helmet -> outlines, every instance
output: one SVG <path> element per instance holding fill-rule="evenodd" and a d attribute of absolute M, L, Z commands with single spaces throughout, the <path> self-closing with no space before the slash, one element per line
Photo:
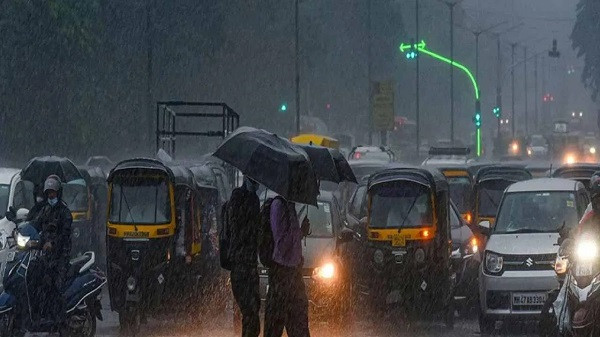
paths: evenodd
<path fill-rule="evenodd" d="M 58 193 L 60 192 L 62 188 L 61 181 L 59 177 L 55 175 L 51 175 L 45 180 L 44 185 L 43 193 L 45 194 L 50 190 L 56 191 Z"/>

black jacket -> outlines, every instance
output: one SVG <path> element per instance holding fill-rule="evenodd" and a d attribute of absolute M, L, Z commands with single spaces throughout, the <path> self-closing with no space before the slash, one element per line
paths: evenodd
<path fill-rule="evenodd" d="M 228 256 L 234 264 L 244 264 L 253 266 L 257 266 L 258 242 L 258 233 L 260 213 L 260 202 L 257 195 L 242 187 L 233 190 L 231 197 L 227 204 L 227 213 L 226 214 L 227 220 L 230 225 L 230 248 Z"/>
<path fill-rule="evenodd" d="M 47 204 L 41 209 L 37 218 L 34 223 L 35 226 L 41 235 L 41 246 L 50 241 L 52 248 L 48 253 L 49 259 L 58 262 L 59 269 L 65 269 L 70 259 L 71 249 L 71 235 L 72 215 L 66 204 L 61 200 L 54 206 Z"/>

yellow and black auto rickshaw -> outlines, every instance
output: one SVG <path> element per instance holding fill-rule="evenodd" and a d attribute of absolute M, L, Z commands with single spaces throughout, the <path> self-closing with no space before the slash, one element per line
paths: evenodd
<path fill-rule="evenodd" d="M 521 166 L 513 165 L 489 165 L 478 170 L 475 176 L 475 181 L 473 190 L 474 206 L 474 223 L 478 224 L 482 221 L 488 221 L 493 225 L 495 220 L 499 205 L 505 189 L 510 185 L 519 181 L 531 179 L 532 175 L 528 170 Z"/>
<path fill-rule="evenodd" d="M 170 167 L 151 159 L 130 159 L 117 164 L 108 177 L 109 193 L 107 231 L 107 257 L 110 301 L 112 310 L 118 311 L 121 328 L 126 332 L 135 333 L 139 327 L 140 321 L 147 316 L 168 312 L 173 312 L 174 308 L 190 309 L 198 299 L 197 283 L 200 278 L 201 262 L 199 257 L 202 240 L 202 204 L 193 175 L 189 169 L 181 166 Z"/>
<path fill-rule="evenodd" d="M 451 327 L 454 323 L 454 303 L 453 290 L 455 286 L 455 276 L 451 264 L 452 243 L 451 238 L 451 227 L 449 221 L 450 203 L 448 183 L 438 169 L 420 167 L 418 168 L 397 168 L 389 169 L 373 174 L 369 180 L 367 190 L 367 248 L 365 252 L 367 260 L 365 264 L 369 269 L 366 282 L 369 286 L 369 297 L 375 308 L 385 308 L 391 304 L 397 305 L 408 314 L 415 314 L 419 317 L 429 317 L 437 312 L 443 314 L 447 325 Z"/>

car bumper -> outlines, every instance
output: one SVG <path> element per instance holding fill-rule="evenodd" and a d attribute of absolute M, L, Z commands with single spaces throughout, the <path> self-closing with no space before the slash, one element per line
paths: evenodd
<path fill-rule="evenodd" d="M 514 271 L 506 272 L 500 276 L 496 276 L 485 274 L 480 267 L 479 280 L 479 291 L 481 312 L 488 316 L 493 316 L 499 319 L 509 318 L 512 319 L 531 319 L 536 318 L 541 312 L 543 304 L 537 305 L 517 305 L 513 304 L 513 295 L 521 293 L 547 293 L 559 286 L 554 270 L 534 271 Z"/>

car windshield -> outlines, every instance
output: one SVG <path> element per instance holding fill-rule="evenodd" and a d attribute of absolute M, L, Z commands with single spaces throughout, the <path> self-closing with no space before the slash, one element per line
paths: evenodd
<path fill-rule="evenodd" d="M 83 179 L 77 179 L 63 184 L 62 199 L 67 205 L 70 211 L 75 212 L 83 212 L 88 210 L 88 189 L 86 184 Z"/>
<path fill-rule="evenodd" d="M 369 224 L 371 228 L 410 228 L 431 226 L 432 218 L 430 191 L 429 187 L 423 185 L 418 183 L 403 181 L 397 181 L 374 185 L 369 192 L 371 200 L 371 206 L 369 212 Z"/>
<path fill-rule="evenodd" d="M 113 180 L 110 207 L 110 222 L 116 223 L 157 224 L 168 223 L 171 217 L 169 191 L 165 176 L 142 176 L 128 177 L 118 176 Z"/>
<path fill-rule="evenodd" d="M 357 160 L 376 160 L 391 161 L 391 157 L 389 153 L 381 151 L 355 151 L 352 155 L 352 159 Z"/>
<path fill-rule="evenodd" d="M 448 177 L 449 190 L 451 199 L 455 204 L 460 212 L 463 213 L 467 212 L 470 208 L 469 204 L 471 193 L 471 180 L 467 177 Z"/>
<path fill-rule="evenodd" d="M 318 201 L 318 207 L 297 204 L 296 208 L 300 219 L 304 218 L 308 211 L 308 216 L 311 226 L 309 237 L 333 237 L 333 223 L 331 211 L 331 204 L 328 202 L 324 202 Z"/>
<path fill-rule="evenodd" d="M 494 229 L 494 233 L 498 234 L 521 233 L 547 233 L 558 232 L 563 226 L 572 227 L 578 224 L 578 216 L 575 202 L 575 195 L 571 192 L 556 191 L 552 192 L 532 192 L 510 193 L 506 195 L 502 204 Z"/>
<path fill-rule="evenodd" d="M 542 137 L 532 137 L 530 145 L 533 146 L 538 147 L 542 147 L 546 146 L 546 142 L 544 138 Z"/>
<path fill-rule="evenodd" d="M 10 185 L 6 184 L 0 184 L 0 218 L 4 217 L 6 212 L 8 208 Z"/>
<path fill-rule="evenodd" d="M 479 182 L 478 192 L 478 212 L 479 216 L 488 217 L 495 217 L 497 213 L 503 194 L 506 188 L 513 183 L 513 181 L 497 179 Z"/>

